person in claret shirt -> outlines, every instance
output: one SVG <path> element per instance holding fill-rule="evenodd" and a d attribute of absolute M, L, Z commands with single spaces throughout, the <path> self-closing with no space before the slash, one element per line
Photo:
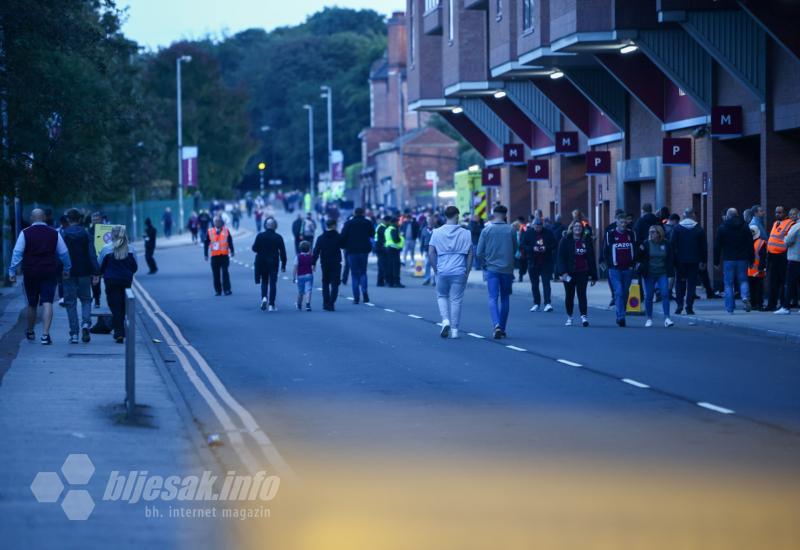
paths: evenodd
<path fill-rule="evenodd" d="M 582 327 L 589 327 L 588 312 L 587 287 L 590 283 L 593 287 L 597 280 L 597 267 L 594 246 L 591 238 L 586 239 L 584 233 L 584 227 L 579 220 L 572 222 L 559 244 L 556 262 L 556 275 L 560 277 L 565 286 L 565 308 L 567 315 L 566 326 L 572 326 L 575 294 L 577 294 Z"/>
<path fill-rule="evenodd" d="M 608 267 L 609 279 L 614 290 L 616 315 L 618 327 L 626 327 L 625 319 L 629 290 L 633 277 L 638 247 L 635 233 L 628 228 L 629 221 L 627 214 L 617 214 L 616 219 L 616 227 L 605 234 L 603 253 L 604 261 Z"/>

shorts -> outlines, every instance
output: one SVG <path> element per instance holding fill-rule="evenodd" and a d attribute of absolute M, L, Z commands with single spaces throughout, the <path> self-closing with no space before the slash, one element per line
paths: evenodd
<path fill-rule="evenodd" d="M 23 283 L 28 305 L 31 307 L 36 307 L 41 304 L 49 303 L 53 304 L 58 281 L 56 276 L 49 277 L 24 277 Z"/>
<path fill-rule="evenodd" d="M 297 282 L 298 294 L 302 294 L 311 293 L 313 289 L 313 274 L 309 274 L 307 275 L 301 275 L 297 277 Z"/>

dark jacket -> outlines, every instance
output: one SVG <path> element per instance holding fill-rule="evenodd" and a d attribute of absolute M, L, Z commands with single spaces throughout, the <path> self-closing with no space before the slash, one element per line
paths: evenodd
<path fill-rule="evenodd" d="M 303 218 L 298 218 L 293 221 L 291 228 L 292 228 L 292 233 L 295 239 L 298 240 L 300 239 L 303 223 Z"/>
<path fill-rule="evenodd" d="M 573 236 L 570 234 L 565 236 L 560 240 L 556 257 L 556 275 L 561 276 L 568 273 L 572 276 L 575 272 L 575 241 Z M 596 281 L 598 277 L 596 256 L 592 239 L 583 240 L 587 248 L 587 253 L 588 271 L 590 280 Z"/>
<path fill-rule="evenodd" d="M 410 224 L 411 227 L 411 239 L 414 240 L 418 239 L 419 235 L 420 227 L 418 222 L 414 219 L 410 219 L 403 222 L 400 228 L 401 234 L 404 236 L 406 236 L 407 229 Z"/>
<path fill-rule="evenodd" d="M 252 251 L 256 253 L 255 263 L 254 267 L 257 277 L 278 269 L 280 263 L 281 268 L 285 270 L 287 263 L 287 255 L 284 241 L 282 236 L 277 233 L 274 229 L 268 229 L 258 234 L 252 246 Z"/>
<path fill-rule="evenodd" d="M 348 254 L 366 254 L 372 252 L 372 240 L 375 234 L 375 230 L 373 224 L 363 216 L 355 216 L 344 224 L 341 235 L 341 246 Z"/>
<path fill-rule="evenodd" d="M 707 241 L 705 232 L 699 224 L 693 222 L 693 220 L 684 220 L 674 228 L 671 234 L 670 239 L 673 250 L 676 263 L 707 263 L 708 257 L 708 252 Z"/>
<path fill-rule="evenodd" d="M 59 235 L 57 230 L 42 224 L 34 224 L 23 230 L 25 245 L 25 249 L 21 263 L 23 274 L 29 278 L 44 278 L 57 277 L 61 269 L 57 251 Z"/>
<path fill-rule="evenodd" d="M 637 259 L 638 263 L 638 273 L 643 277 L 647 277 L 649 273 L 650 247 L 649 239 L 640 245 Z M 669 277 L 675 277 L 675 267 L 674 252 L 670 242 L 665 240 L 661 243 L 666 252 L 665 263 L 666 275 Z"/>
<path fill-rule="evenodd" d="M 473 246 L 477 246 L 481 233 L 483 229 L 484 225 L 482 221 L 476 221 L 472 220 L 469 224 L 469 228 L 471 235 Z"/>
<path fill-rule="evenodd" d="M 612 269 L 616 267 L 616 263 L 613 259 L 613 246 L 615 239 L 618 234 L 616 224 L 612 227 L 609 227 L 604 236 L 603 259 L 608 268 Z M 637 261 L 637 255 L 639 251 L 638 242 L 636 235 L 632 230 L 626 229 L 625 231 L 628 235 L 630 239 L 633 252 L 633 265 L 630 267 L 633 267 Z"/>
<path fill-rule="evenodd" d="M 634 225 L 633 230 L 636 235 L 637 242 L 642 243 L 647 241 L 649 236 L 649 229 L 654 225 L 661 225 L 661 222 L 655 214 L 651 213 L 646 213 L 638 219 Z"/>
<path fill-rule="evenodd" d="M 385 232 L 388 226 L 379 224 L 376 229 L 375 236 L 375 248 L 376 252 L 380 253 L 384 252 L 386 248 L 385 245 L 386 243 Z"/>
<path fill-rule="evenodd" d="M 523 251 L 524 256 L 531 265 L 534 261 L 534 253 L 533 249 L 539 239 L 543 240 L 544 249 L 544 264 L 551 264 L 554 260 L 557 245 L 556 240 L 550 231 L 543 227 L 541 232 L 537 232 L 533 227 L 529 227 L 522 236 L 520 246 Z"/>
<path fill-rule="evenodd" d="M 70 277 L 83 277 L 99 275 L 99 268 L 94 244 L 87 230 L 81 226 L 77 225 L 73 225 L 66 228 L 62 231 L 62 237 L 68 249 L 72 266 L 70 272 Z"/>
<path fill-rule="evenodd" d="M 151 225 L 145 228 L 145 237 L 144 242 L 145 248 L 145 252 L 151 254 L 153 253 L 156 247 L 157 232 L 155 228 Z"/>
<path fill-rule="evenodd" d="M 331 229 L 324 232 L 317 240 L 314 246 L 313 253 L 313 262 L 315 265 L 319 259 L 323 270 L 333 268 L 340 269 L 342 260 L 341 253 L 341 235 L 335 229 Z"/>
<path fill-rule="evenodd" d="M 754 251 L 752 235 L 748 226 L 740 216 L 735 216 L 725 220 L 722 225 L 718 228 L 715 239 L 714 250 L 714 264 L 719 265 L 721 261 L 746 261 L 749 265 L 753 263 L 754 259 Z"/>
<path fill-rule="evenodd" d="M 106 281 L 124 285 L 129 287 L 138 268 L 137 262 L 134 253 L 131 251 L 125 259 L 119 260 L 115 258 L 113 250 L 103 256 L 100 266 L 100 271 Z"/>

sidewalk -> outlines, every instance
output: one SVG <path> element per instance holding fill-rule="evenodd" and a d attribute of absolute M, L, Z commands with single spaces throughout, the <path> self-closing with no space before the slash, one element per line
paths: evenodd
<path fill-rule="evenodd" d="M 0 431 L 3 440 L 0 467 L 0 538 L 11 548 L 152 548 L 215 546 L 215 522 L 183 520 L 146 518 L 145 503 L 102 500 L 112 471 L 118 471 L 123 475 L 137 470 L 165 476 L 199 475 L 211 466 L 197 451 L 194 433 L 188 429 L 178 408 L 185 405 L 175 401 L 161 370 L 142 339 L 137 340 L 136 401 L 143 406 L 136 424 L 124 423 L 124 346 L 115 343 L 110 335 L 93 335 L 90 344 L 69 345 L 66 311 L 56 305 L 51 334 L 54 342 L 51 347 L 25 341 L 23 325 L 9 325 L 6 320 L 18 319 L 22 304 L 19 296 L 6 300 L 5 294 L 20 293 L 19 288 L 3 290 L 6 310 L 2 315 L 4 336 L 0 341 L 1 358 L 14 358 L 6 372 L 0 364 Z M 61 466 L 70 454 L 86 454 L 94 470 L 81 459 L 78 475 Z M 51 497 L 38 501 L 31 483 L 36 479 Z M 68 520 L 67 510 L 76 515 L 91 513 L 85 521 Z M 41 324 L 36 325 L 36 334 L 41 335 Z"/>
<path fill-rule="evenodd" d="M 800 343 L 800 320 L 796 315 L 778 316 L 770 312 L 745 312 L 740 301 L 734 314 L 729 314 L 725 311 L 722 299 L 711 300 L 701 299 L 694 303 L 695 316 L 672 315 L 673 322 L 694 325 L 706 325 L 729 328 L 744 333 L 775 338 L 792 343 Z M 595 309 L 612 310 L 608 306 L 612 296 L 606 280 L 601 280 L 593 287 L 589 287 L 588 292 L 589 307 Z M 523 283 L 514 281 L 514 295 L 519 299 L 523 297 L 526 304 L 532 304 L 531 287 L 527 275 Z M 564 288 L 563 284 L 553 282 L 552 287 L 552 300 L 557 312 L 563 312 Z M 472 270 L 468 281 L 470 285 L 485 287 L 482 272 Z M 662 317 L 660 304 L 654 304 L 654 316 L 658 318 Z M 670 310 L 675 311 L 674 301 Z M 699 296 L 706 296 L 703 291 Z"/>

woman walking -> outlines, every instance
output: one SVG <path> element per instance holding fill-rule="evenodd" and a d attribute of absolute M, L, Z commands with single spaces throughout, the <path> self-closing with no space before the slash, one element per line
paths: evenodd
<path fill-rule="evenodd" d="M 131 287 L 134 275 L 138 268 L 134 250 L 129 244 L 126 232 L 125 226 L 113 226 L 111 233 L 111 242 L 102 249 L 100 255 L 100 271 L 104 279 L 108 304 L 112 314 L 113 335 L 116 343 L 124 343 L 124 323 L 126 303 L 126 289 Z"/>
<path fill-rule="evenodd" d="M 669 278 L 674 276 L 674 261 L 672 248 L 665 238 L 665 233 L 663 227 L 656 225 L 649 227 L 647 241 L 640 246 L 641 253 L 639 267 L 639 273 L 643 280 L 645 288 L 645 307 L 647 316 L 646 327 L 652 327 L 653 307 L 654 299 L 657 287 L 662 297 L 662 307 L 665 318 L 664 325 L 668 328 L 674 325 L 670 317 L 669 282 Z"/>
<path fill-rule="evenodd" d="M 573 322 L 574 300 L 577 294 L 582 327 L 589 327 L 588 310 L 587 287 L 590 283 L 593 287 L 597 280 L 597 269 L 596 258 L 592 238 L 585 238 L 584 227 L 578 219 L 571 223 L 559 245 L 557 257 L 556 272 L 565 285 L 565 307 L 567 314 L 567 320 L 564 326 L 572 326 Z"/>

